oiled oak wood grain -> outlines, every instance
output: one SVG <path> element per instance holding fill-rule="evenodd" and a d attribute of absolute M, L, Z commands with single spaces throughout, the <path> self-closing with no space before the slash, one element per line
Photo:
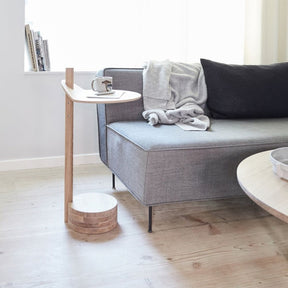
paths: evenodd
<path fill-rule="evenodd" d="M 110 232 L 97 235 L 86 235 L 75 232 L 62 222 L 63 212 L 63 192 L 64 184 L 63 177 L 64 169 L 60 168 L 4 172 L 0 174 L 0 287 L 39 287 L 50 288 L 61 287 L 142 288 L 199 288 L 274 287 L 281 288 L 288 287 L 288 227 L 286 223 L 270 215 L 247 197 L 232 199 L 171 204 L 153 207 L 153 233 L 147 233 L 147 208 L 138 203 L 121 183 L 116 179 L 117 192 L 111 188 L 111 173 L 102 165 L 84 165 L 74 168 L 74 196 L 84 193 L 103 193 L 116 197 L 118 204 L 118 226 Z"/>
<path fill-rule="evenodd" d="M 65 183 L 64 188 L 64 220 L 66 224 L 68 221 L 68 207 L 69 203 L 73 201 L 73 151 L 74 143 L 73 139 L 74 131 L 74 104 L 67 93 L 65 93 L 65 170 L 64 179 Z M 66 74 L 65 85 L 70 89 L 74 89 L 74 68 L 66 68 Z"/>
<path fill-rule="evenodd" d="M 74 197 L 73 202 L 69 204 L 68 215 L 68 221 L 69 225 L 74 231 L 91 235 L 105 233 L 113 229 L 117 226 L 117 200 L 110 195 L 105 194 L 101 193 L 82 193 Z"/>

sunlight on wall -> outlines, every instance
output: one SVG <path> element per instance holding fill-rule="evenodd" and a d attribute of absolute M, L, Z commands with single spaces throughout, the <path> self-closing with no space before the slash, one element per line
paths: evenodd
<path fill-rule="evenodd" d="M 133 67 L 142 66 L 144 62 L 151 59 L 160 60 L 169 59 L 173 61 L 192 62 L 199 62 L 199 58 L 208 58 L 212 60 L 233 63 L 243 63 L 244 53 L 244 18 L 245 7 L 244 0 L 200 0 L 112 0 L 108 1 L 88 0 L 26 0 L 25 18 L 35 31 L 40 30 L 42 35 L 49 40 L 51 66 L 53 71 L 61 71 L 68 66 L 74 66 L 77 70 L 94 71 L 109 66 Z"/>

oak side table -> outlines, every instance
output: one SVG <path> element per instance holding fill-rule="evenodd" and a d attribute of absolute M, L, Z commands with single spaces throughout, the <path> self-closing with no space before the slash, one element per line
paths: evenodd
<path fill-rule="evenodd" d="M 107 96 L 96 96 L 94 90 L 86 90 L 74 84 L 74 68 L 66 68 L 66 79 L 62 80 L 61 84 L 65 92 L 65 177 L 64 191 L 65 195 L 64 208 L 64 221 L 76 232 L 87 234 L 99 234 L 107 232 L 113 229 L 117 226 L 117 200 L 112 196 L 101 193 L 83 193 L 74 197 L 73 196 L 73 126 L 74 102 L 98 104 L 103 103 L 107 104 L 128 102 L 137 100 L 141 98 L 141 94 L 135 92 L 122 90 L 115 90 L 115 93 Z"/>
<path fill-rule="evenodd" d="M 246 194 L 258 205 L 271 214 L 285 222 L 288 223 L 288 181 L 280 178 L 272 171 L 272 164 L 270 160 L 270 155 L 271 151 L 265 151 L 253 155 L 243 160 L 239 165 L 237 169 L 237 176 L 239 184 Z"/>

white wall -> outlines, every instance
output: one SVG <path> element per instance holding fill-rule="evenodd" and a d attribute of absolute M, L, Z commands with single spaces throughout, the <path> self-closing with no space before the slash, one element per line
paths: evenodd
<path fill-rule="evenodd" d="M 0 33 L 1 37 L 0 52 L 0 162 L 4 160 L 25 159 L 44 157 L 64 156 L 64 114 L 65 108 L 64 93 L 60 85 L 60 81 L 64 78 L 64 73 L 48 73 L 24 73 L 24 0 L 0 0 Z M 98 146 L 95 105 L 75 104 L 74 129 L 74 154 L 89 154 L 98 152 Z M 86 73 L 82 72 L 75 75 L 75 82 L 87 89 L 95 73 Z"/>

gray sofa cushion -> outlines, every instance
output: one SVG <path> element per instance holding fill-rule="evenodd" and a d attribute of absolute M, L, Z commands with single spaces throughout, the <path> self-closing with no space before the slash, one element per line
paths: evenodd
<path fill-rule="evenodd" d="M 279 63 L 271 65 L 229 65 L 204 59 L 200 59 L 203 67 L 207 86 L 208 96 L 207 105 L 213 118 L 260 118 L 283 117 L 288 117 L 288 63 Z"/>
<path fill-rule="evenodd" d="M 122 181 L 134 196 L 144 205 L 152 205 L 164 203 L 202 199 L 220 198 L 243 195 L 242 190 L 237 183 L 236 174 L 237 165 L 246 157 L 254 153 L 288 145 L 288 117 L 279 119 L 229 120 L 212 120 L 211 129 L 205 132 L 185 131 L 176 126 L 164 125 L 153 127 L 142 121 L 126 121 L 110 123 L 107 127 L 108 166 Z"/>
<path fill-rule="evenodd" d="M 167 125 L 151 126 L 142 121 L 124 121 L 111 123 L 108 127 L 145 151 L 162 151 L 167 150 L 203 148 L 212 148 L 232 146 L 273 144 L 274 143 L 287 143 L 288 137 L 288 118 L 276 118 L 272 119 L 230 119 L 232 120 L 214 119 L 211 120 L 211 127 L 206 131 L 186 131 L 174 125 Z"/>

